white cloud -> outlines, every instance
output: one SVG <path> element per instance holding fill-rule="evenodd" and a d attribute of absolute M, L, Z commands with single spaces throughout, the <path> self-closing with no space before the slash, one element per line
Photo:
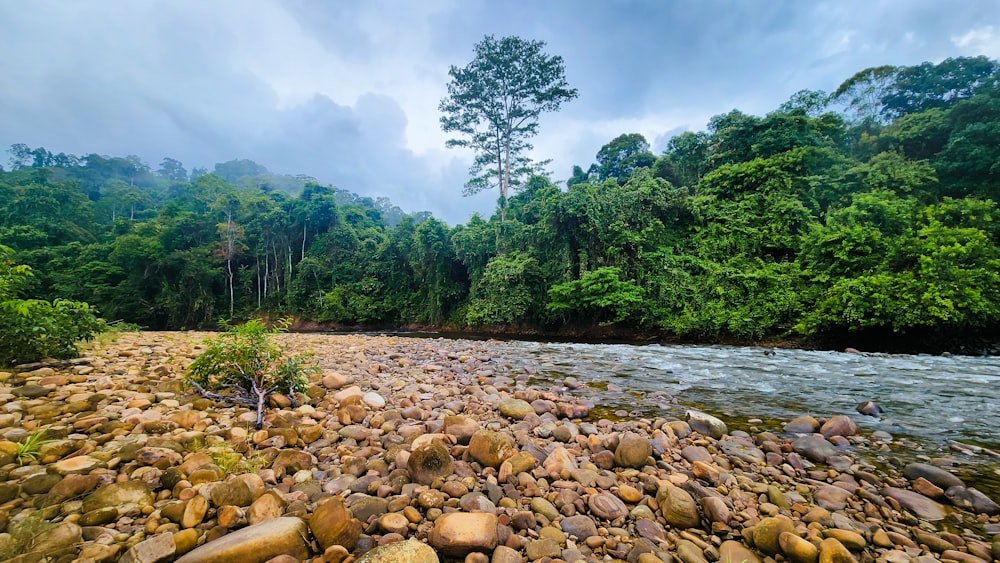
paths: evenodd
<path fill-rule="evenodd" d="M 984 26 L 972 29 L 961 35 L 952 37 L 952 43 L 963 50 L 966 54 L 975 55 L 984 55 L 992 58 L 996 58 L 1000 57 L 1000 32 L 991 25 Z"/>

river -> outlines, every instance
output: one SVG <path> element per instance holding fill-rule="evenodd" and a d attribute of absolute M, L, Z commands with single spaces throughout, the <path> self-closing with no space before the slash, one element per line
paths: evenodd
<path fill-rule="evenodd" d="M 734 429 L 780 431 L 782 423 L 804 413 L 819 418 L 842 414 L 851 415 L 864 434 L 883 429 L 905 445 L 893 448 L 893 455 L 911 459 L 952 456 L 981 486 L 1000 492 L 1000 459 L 986 452 L 971 453 L 958 450 L 965 444 L 1000 452 L 1000 357 L 859 354 L 822 351 L 724 346 L 553 343 L 524 341 L 491 341 L 488 346 L 495 354 L 494 359 L 527 370 L 535 386 L 561 385 L 564 379 L 573 376 L 588 387 L 566 392 L 593 399 L 598 413 L 609 416 L 682 416 L 693 407 L 722 418 Z M 858 404 L 869 399 L 881 405 L 884 414 L 877 418 L 856 413 Z"/>

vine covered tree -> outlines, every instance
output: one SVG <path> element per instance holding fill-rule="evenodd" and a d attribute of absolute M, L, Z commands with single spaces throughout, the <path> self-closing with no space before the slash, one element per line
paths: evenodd
<path fill-rule="evenodd" d="M 518 185 L 535 170 L 525 153 L 533 148 L 528 140 L 537 133 L 540 113 L 557 111 L 562 103 L 578 96 L 577 90 L 568 87 L 562 57 L 544 54 L 545 43 L 511 36 L 498 39 L 487 35 L 475 48 L 475 58 L 464 68 L 452 66 L 449 71 L 448 95 L 439 105 L 442 129 L 448 133 L 456 133 L 460 136 L 447 141 L 447 147 L 468 147 L 476 153 L 470 172 L 471 178 L 465 186 L 465 194 L 470 195 L 495 186 L 499 188 L 502 218 L 511 187 Z"/>

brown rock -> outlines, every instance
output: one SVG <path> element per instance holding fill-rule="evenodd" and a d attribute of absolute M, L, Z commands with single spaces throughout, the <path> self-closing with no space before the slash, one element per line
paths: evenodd
<path fill-rule="evenodd" d="M 333 545 L 342 545 L 349 551 L 353 551 L 356 545 L 362 529 L 362 523 L 353 516 L 340 497 L 332 497 L 318 506 L 309 519 L 309 526 L 320 545 L 324 550 Z"/>
<path fill-rule="evenodd" d="M 247 510 L 246 513 L 248 521 L 252 526 L 259 523 L 282 516 L 286 503 L 275 491 L 270 491 L 255 500 Z"/>
<path fill-rule="evenodd" d="M 749 549 L 741 542 L 732 540 L 728 540 L 723 542 L 719 548 L 720 560 L 725 563 L 761 563 L 761 558 L 755 553 Z"/>
<path fill-rule="evenodd" d="M 849 417 L 845 415 L 838 415 L 832 417 L 824 423 L 820 429 L 820 433 L 826 438 L 834 436 L 854 436 L 859 432 L 856 423 Z"/>
<path fill-rule="evenodd" d="M 657 493 L 657 502 L 667 523 L 678 528 L 695 528 L 700 526 L 700 515 L 696 504 L 692 496 L 687 491 L 665 482 L 659 489 Z"/>
<path fill-rule="evenodd" d="M 416 448 L 410 452 L 407 464 L 411 479 L 417 483 L 429 485 L 436 479 L 449 477 L 454 471 L 453 460 L 447 448 L 437 440 Z"/>
<path fill-rule="evenodd" d="M 129 549 L 120 559 L 118 563 L 160 563 L 172 561 L 174 559 L 176 552 L 175 542 L 172 534 L 166 533 L 157 535 L 140 542 Z"/>
<path fill-rule="evenodd" d="M 280 555 L 289 555 L 303 561 L 311 555 L 308 543 L 308 528 L 300 518 L 280 517 L 238 530 L 206 543 L 183 556 L 175 563 L 220 563 L 237 561 L 241 563 L 261 563 Z"/>
<path fill-rule="evenodd" d="M 858 563 L 847 548 L 836 539 L 832 538 L 826 538 L 821 542 L 819 550 L 819 563 Z"/>
<path fill-rule="evenodd" d="M 430 544 L 442 554 L 454 557 L 462 557 L 472 552 L 480 552 L 491 553 L 498 543 L 497 525 L 499 521 L 495 515 L 487 513 L 466 513 L 456 512 L 444 514 L 435 520 L 433 528 L 428 536 Z"/>
<path fill-rule="evenodd" d="M 794 524 L 790 518 L 780 516 L 764 518 L 753 528 L 752 535 L 754 544 L 760 551 L 772 556 L 781 552 L 781 548 L 779 539 L 782 533 L 789 532 L 794 534 Z"/>
<path fill-rule="evenodd" d="M 819 556 L 819 550 L 815 545 L 791 532 L 782 532 L 779 536 L 779 546 L 782 553 L 793 563 L 816 563 Z"/>
<path fill-rule="evenodd" d="M 621 467 L 641 469 L 646 465 L 648 459 L 652 454 L 652 446 L 649 439 L 634 433 L 625 433 L 620 440 L 618 446 L 615 450 L 615 464 Z"/>
<path fill-rule="evenodd" d="M 502 462 L 519 452 L 513 437 L 505 433 L 494 432 L 489 430 L 479 430 L 470 439 L 468 451 L 470 456 L 484 466 L 498 468 Z"/>

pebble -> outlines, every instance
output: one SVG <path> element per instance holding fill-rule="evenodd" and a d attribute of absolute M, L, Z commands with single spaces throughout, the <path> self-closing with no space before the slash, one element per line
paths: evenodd
<path fill-rule="evenodd" d="M 819 421 L 805 414 L 780 427 L 757 419 L 751 432 L 733 431 L 711 414 L 691 410 L 686 420 L 586 417 L 595 404 L 576 395 L 594 390 L 572 379 L 547 386 L 528 376 L 545 370 L 513 368 L 491 352 L 489 343 L 381 337 L 281 334 L 293 353 L 314 352 L 323 370 L 300 396 L 275 397 L 258 432 L 252 410 L 198 397 L 182 387 L 184 368 L 199 352 L 204 333 L 126 333 L 72 364 L 40 365 L 0 377 L 0 527 L 0 551 L 39 516 L 55 525 L 36 535 L 36 550 L 15 561 L 49 558 L 70 561 L 322 561 L 326 563 L 461 560 L 471 563 L 608 561 L 693 563 L 786 560 L 795 563 L 929 563 L 938 559 L 975 563 L 1000 555 L 1000 506 L 986 494 L 962 482 L 967 473 L 962 460 L 921 458 L 916 444 L 878 431 L 863 436 L 847 412 Z M 17 442 L 44 428 L 54 437 L 40 449 L 37 462 L 16 463 Z"/>

